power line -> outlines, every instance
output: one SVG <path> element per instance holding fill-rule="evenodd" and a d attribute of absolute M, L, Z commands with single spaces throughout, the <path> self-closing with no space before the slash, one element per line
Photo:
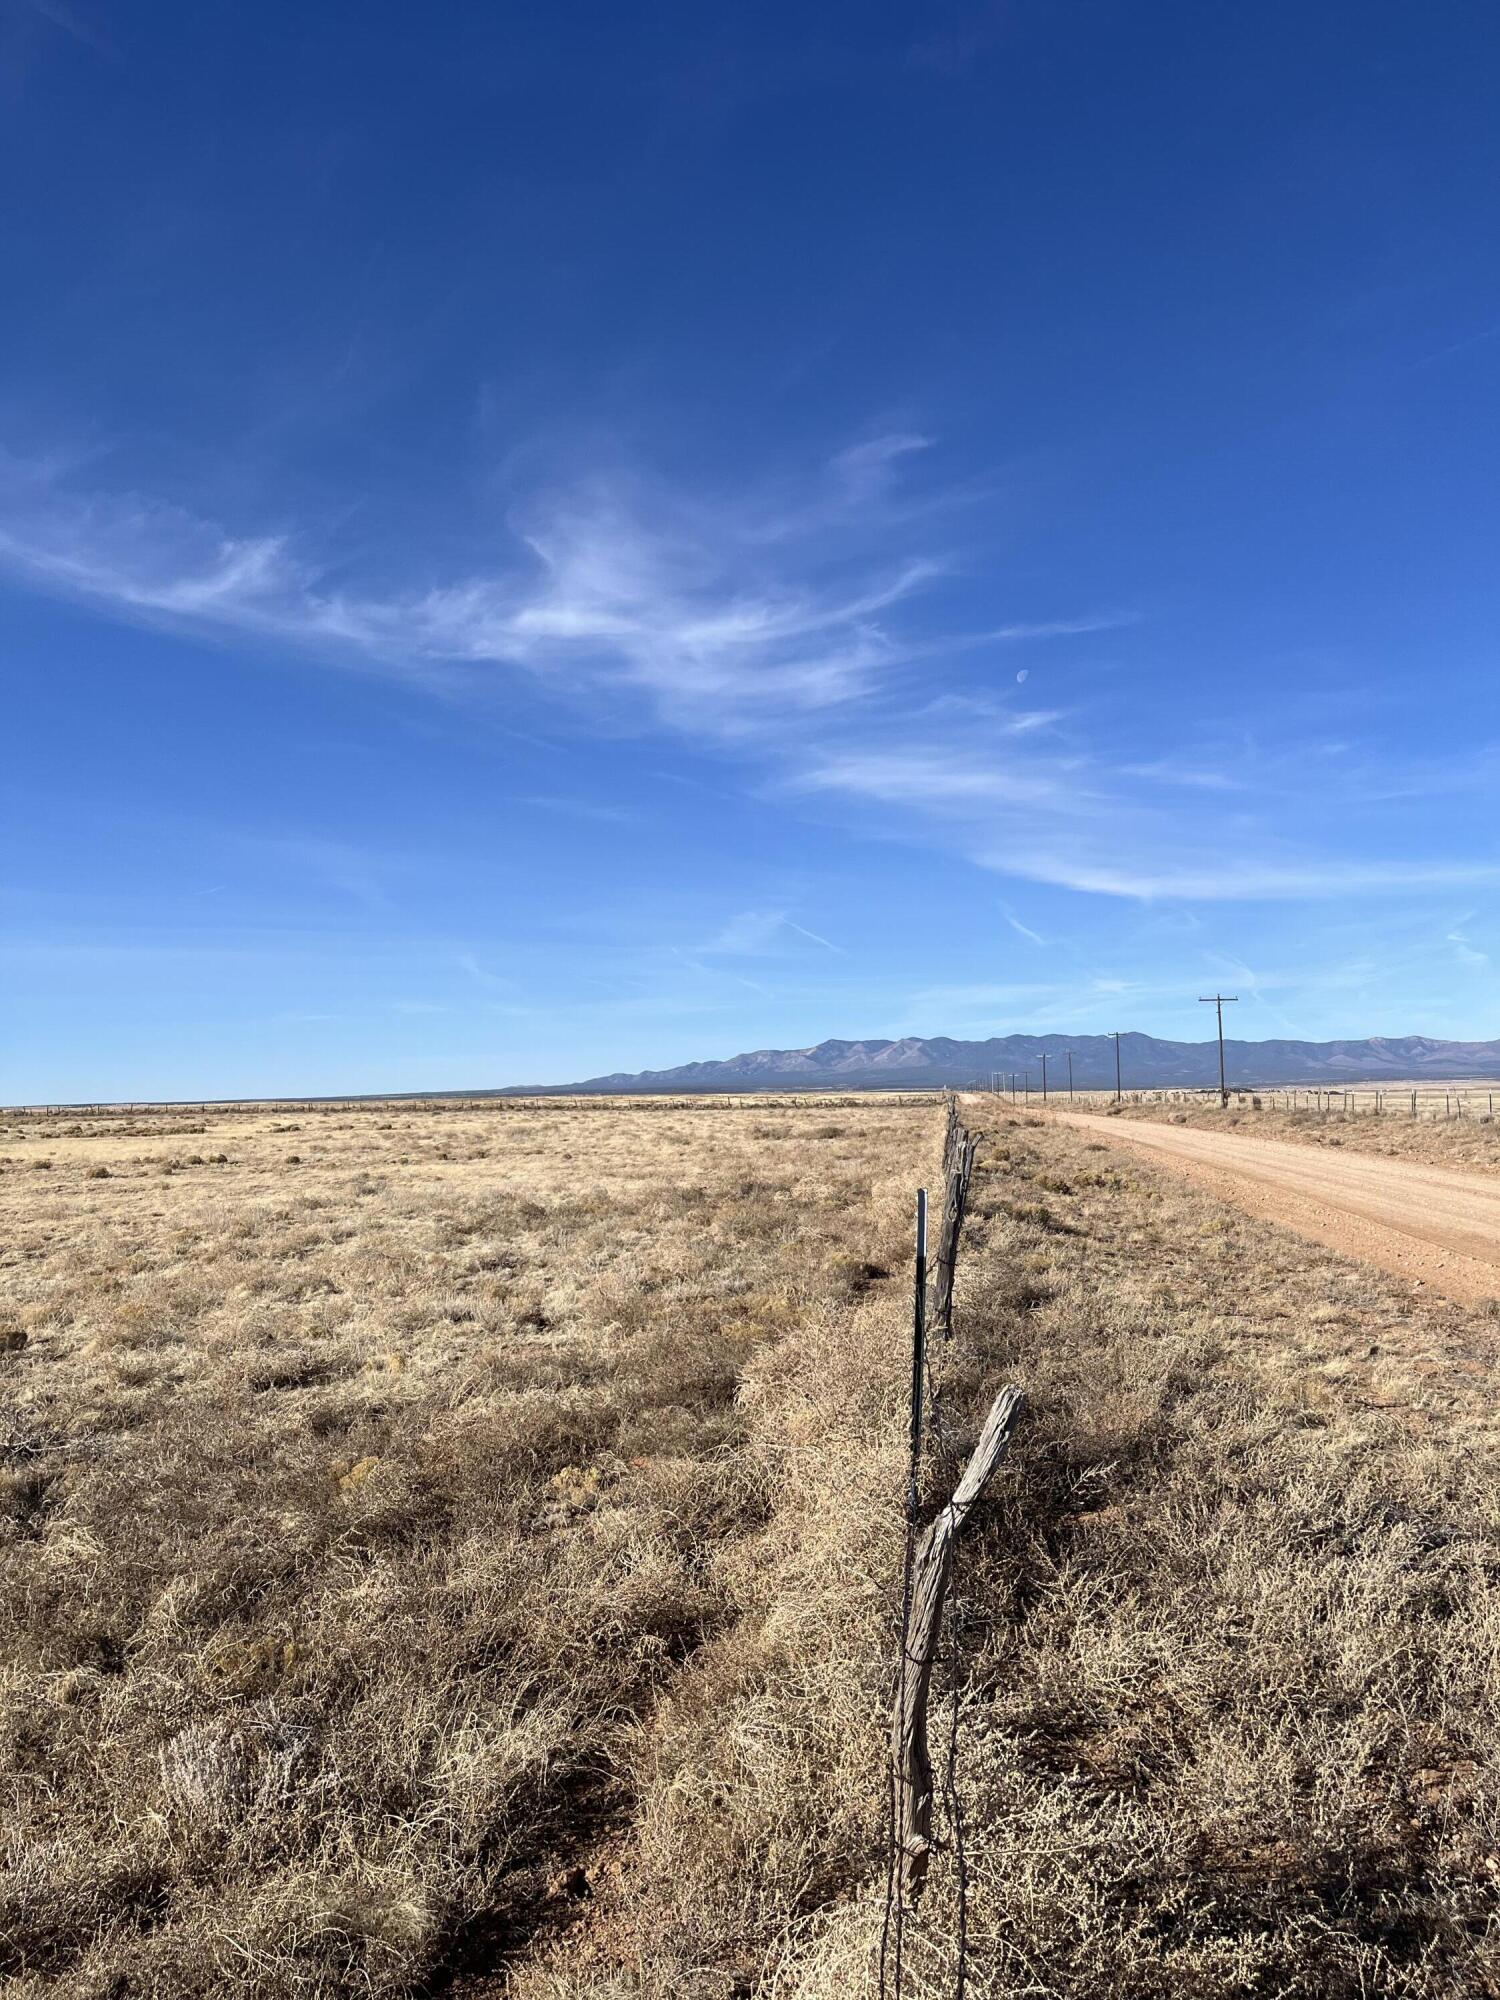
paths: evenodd
<path fill-rule="evenodd" d="M 1228 1095 L 1225 1074 L 1225 1066 L 1222 1009 L 1223 1004 L 1234 1004 L 1238 996 L 1224 996 L 1217 993 L 1213 996 L 1199 996 L 1199 1004 L 1216 1004 L 1221 1108 L 1227 1108 Z"/>

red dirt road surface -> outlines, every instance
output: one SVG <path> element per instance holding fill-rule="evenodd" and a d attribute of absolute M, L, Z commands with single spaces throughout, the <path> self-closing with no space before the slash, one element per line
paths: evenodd
<path fill-rule="evenodd" d="M 1250 1213 L 1470 1303 L 1500 1297 L 1500 1178 L 1355 1153 L 1338 1153 L 1295 1143 L 1058 1111 L 1050 1115 L 1101 1140 L 1157 1158 Z"/>

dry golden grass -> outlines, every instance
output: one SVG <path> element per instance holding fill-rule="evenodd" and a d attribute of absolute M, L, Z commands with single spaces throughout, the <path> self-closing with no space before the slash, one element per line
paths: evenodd
<path fill-rule="evenodd" d="M 870 1991 L 881 1920 L 882 1763 L 900 1559 L 910 1190 L 934 1169 L 941 1113 L 874 1100 L 837 1106 L 754 1104 L 349 1109 L 131 1121 L 134 1136 L 10 1136 L 1 1190 L 7 1249 L 5 1734 L 12 1768 L 0 1944 L 17 1995 L 479 1993 L 825 2000 Z M 1441 1995 L 1498 1993 L 1500 1433 L 1488 1388 L 1499 1325 L 1247 1219 L 1149 1165 L 974 1101 L 988 1121 L 926 1496 L 940 1498 L 998 1382 L 1018 1378 L 1032 1398 L 1014 1453 L 962 1556 L 961 1792 L 972 1881 L 970 1992 L 995 1996 Z M 943 1855 L 908 1941 L 908 1993 L 951 1993 L 954 1867 Z"/>
<path fill-rule="evenodd" d="M 883 1348 L 906 1295 L 885 1276 L 932 1111 L 703 1105 L 277 1112 L 36 1123 L 9 1138 L 0 1192 L 5 1248 L 3 1701 L 8 1777 L 0 1972 L 15 1993 L 396 1993 L 518 1957 L 578 1900 L 576 1870 L 630 1821 L 644 1752 L 690 1727 L 659 1700 L 689 1657 L 742 1612 L 772 1560 L 766 1522 L 817 1439 L 793 1412 L 766 1437 L 745 1379 L 764 1350 L 766 1382 L 821 1340 Z"/>
<path fill-rule="evenodd" d="M 1320 1996 L 1492 1994 L 1500 1990 L 1500 1696 L 1500 1429 L 1490 1392 L 1497 1321 L 1422 1295 L 1232 1211 L 1172 1177 L 1065 1130 L 1000 1115 L 994 1122 L 959 1299 L 964 1351 L 948 1360 L 956 1429 L 1006 1376 L 1028 1384 L 1032 1405 L 980 1532 L 964 1552 L 956 1602 L 975 1624 L 961 1680 L 961 1795 L 971 1874 L 971 1991 L 983 1995 Z M 867 1986 L 880 1902 L 873 1892 L 818 1921 L 781 1959 L 767 1991 L 826 1999 Z M 953 1991 L 952 1861 L 908 1940 L 908 1990 L 925 1998 Z"/>

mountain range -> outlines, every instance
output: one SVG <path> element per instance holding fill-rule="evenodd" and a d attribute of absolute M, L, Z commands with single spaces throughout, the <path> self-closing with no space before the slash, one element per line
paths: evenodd
<path fill-rule="evenodd" d="M 1066 1089 L 1070 1052 L 1074 1086 L 1086 1089 L 1114 1089 L 1116 1074 L 1115 1039 L 1109 1035 L 1012 1035 L 981 1040 L 959 1040 L 946 1037 L 825 1041 L 804 1049 L 752 1051 L 721 1060 L 692 1062 L 668 1069 L 613 1074 L 548 1089 L 593 1093 L 647 1093 L 964 1086 L 1029 1075 L 1032 1088 L 1040 1088 L 1043 1053 L 1047 1058 L 1049 1087 Z M 1224 1041 L 1226 1073 L 1230 1086 L 1298 1085 L 1500 1076 L 1500 1041 L 1449 1041 L 1414 1035 L 1314 1042 L 1294 1040 Z M 1210 1086 L 1218 1083 L 1218 1043 L 1169 1041 L 1138 1033 L 1120 1034 L 1120 1074 L 1125 1089 Z"/>

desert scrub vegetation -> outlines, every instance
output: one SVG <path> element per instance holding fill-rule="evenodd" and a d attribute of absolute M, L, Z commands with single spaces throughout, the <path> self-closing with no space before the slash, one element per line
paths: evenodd
<path fill-rule="evenodd" d="M 882 1918 L 884 1759 L 899 1594 L 912 1186 L 936 1167 L 941 1111 L 874 1100 L 837 1107 L 760 1103 L 243 1112 L 182 1141 L 159 1116 L 128 1137 L 40 1130 L 7 1139 L 5 1376 L 7 1822 L 0 1947 L 18 1995 L 383 1994 L 822 2000 L 872 1991 Z M 999 1382 L 1021 1381 L 1029 1412 L 958 1561 L 962 1661 L 939 1688 L 931 1736 L 945 1744 L 956 1692 L 972 1995 L 1183 2000 L 1497 1993 L 1500 1438 L 1492 1406 L 1495 1322 L 1270 1228 L 1083 1133 L 972 1102 L 970 1122 L 986 1123 L 923 1497 L 938 1505 Z M 953 1992 L 956 1870 L 943 1852 L 906 1939 L 907 1994 Z"/>
<path fill-rule="evenodd" d="M 1242 1216 L 1152 1166 L 1107 1155 L 1081 1131 L 1012 1124 L 1002 1112 L 980 1166 L 946 1395 L 972 1412 L 1006 1376 L 1027 1384 L 1029 1412 L 960 1566 L 954 1605 L 970 1632 L 959 1677 L 958 1789 L 967 1837 L 971 1993 L 1146 1997 L 1444 1995 L 1500 1992 L 1500 1795 L 1496 1775 L 1500 1633 L 1500 1434 L 1493 1411 L 1494 1323 Z M 828 1999 L 866 1984 L 881 1910 L 873 1887 L 792 1940 L 766 1990 Z M 954 1872 L 950 1855 L 907 1937 L 907 1991 L 925 1997 L 953 1992 Z M 931 1496 L 947 1490 L 958 1453 L 931 1469 Z M 946 1740 L 952 1695 L 933 1715 L 933 1741 Z M 1043 1214 L 1024 1195 L 1046 1185 Z"/>
<path fill-rule="evenodd" d="M 1078 1103 L 1077 1109 L 1118 1117 L 1179 1124 L 1210 1131 L 1236 1130 L 1249 1136 L 1283 1140 L 1474 1172 L 1500 1172 L 1500 1109 L 1493 1119 L 1484 1108 L 1489 1090 L 1461 1085 L 1458 1091 L 1468 1098 L 1468 1115 L 1449 1119 L 1440 1116 L 1442 1096 L 1424 1087 L 1418 1120 L 1411 1120 L 1401 1088 L 1390 1089 L 1383 1114 L 1374 1115 L 1372 1095 L 1360 1096 L 1348 1116 L 1341 1109 L 1282 1108 L 1267 1094 L 1257 1112 L 1247 1098 L 1232 1097 L 1228 1107 L 1221 1110 L 1217 1099 L 1128 1103 L 1117 1108 L 1100 1096 Z"/>
<path fill-rule="evenodd" d="M 769 1698 L 733 1753 L 770 1772 L 828 1748 L 865 1685 L 842 1686 L 836 1635 L 877 1586 L 856 1573 L 864 1545 L 885 1582 L 898 1528 L 888 1509 L 884 1357 L 898 1358 L 907 1287 L 892 1284 L 916 1168 L 940 1130 L 932 1109 L 865 1102 L 852 1114 L 760 1104 L 382 1106 L 24 1121 L 6 1132 L 0 1365 L 0 1745 L 7 1793 L 0 1876 L 0 1982 L 15 1995 L 389 1994 L 506 1984 L 559 1953 L 659 1982 L 677 1968 L 757 1964 L 780 1922 L 865 1865 L 864 1796 L 822 1796 L 810 1818 L 756 1854 L 746 1885 L 693 1893 L 732 1860 L 699 1833 L 728 1740 L 712 1701 L 765 1685 Z M 816 1739 L 797 1741 L 769 1681 L 795 1658 L 825 1697 Z M 852 1533 L 826 1506 L 841 1438 L 864 1506 Z M 743 1922 L 720 1929 L 724 1895 L 737 1893 Z"/>

